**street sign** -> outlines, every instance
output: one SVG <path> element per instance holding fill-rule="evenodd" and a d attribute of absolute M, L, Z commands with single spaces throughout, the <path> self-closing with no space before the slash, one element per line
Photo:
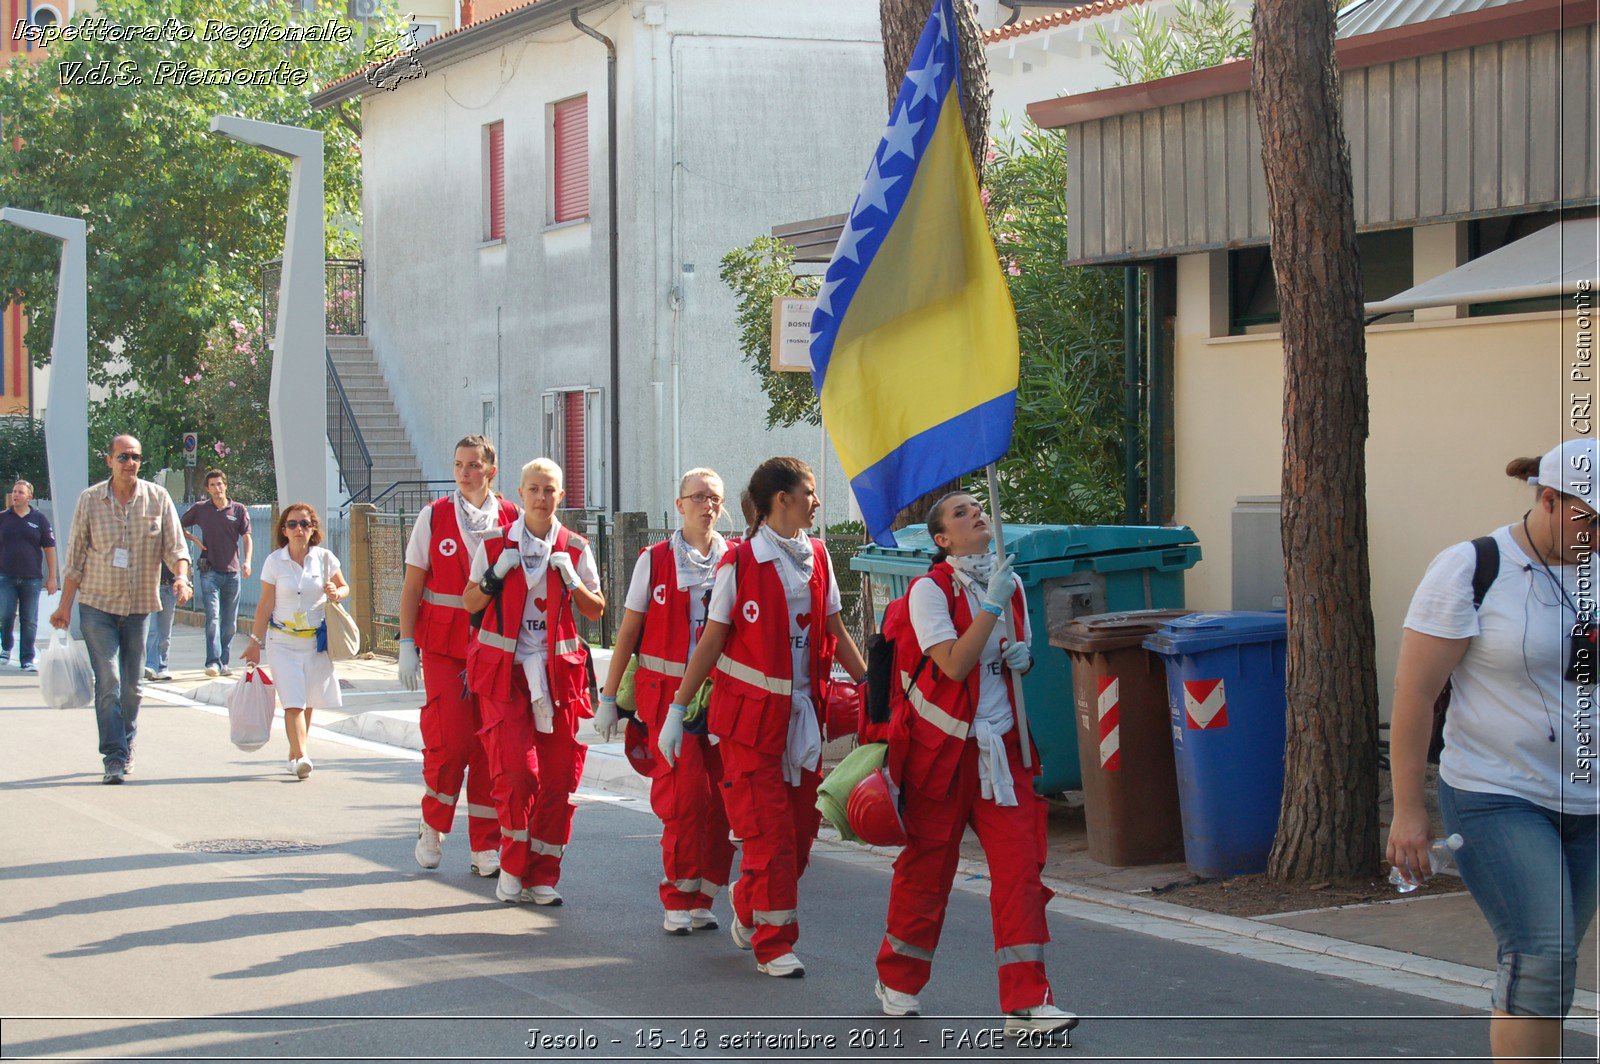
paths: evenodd
<path fill-rule="evenodd" d="M 772 369 L 776 372 L 812 372 L 810 357 L 811 321 L 817 302 L 816 298 L 802 298 L 779 296 L 773 299 L 772 334 Z"/>
<path fill-rule="evenodd" d="M 186 467 L 193 467 L 197 465 L 198 453 L 198 433 L 190 432 L 183 435 L 183 448 Z"/>

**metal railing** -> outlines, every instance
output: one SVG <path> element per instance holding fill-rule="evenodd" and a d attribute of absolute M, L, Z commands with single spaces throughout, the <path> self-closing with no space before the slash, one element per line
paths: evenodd
<path fill-rule="evenodd" d="M 328 376 L 327 405 L 328 437 L 333 449 L 349 502 L 358 502 L 370 499 L 373 491 L 372 471 L 373 460 L 334 362 L 325 349 L 326 369 Z"/>
<path fill-rule="evenodd" d="M 326 334 L 356 336 L 364 335 L 364 262 L 359 259 L 330 258 L 325 261 L 326 278 L 325 295 L 325 330 Z M 274 259 L 261 264 L 261 309 L 265 335 L 269 341 L 275 334 L 275 321 L 282 270 L 282 259 Z"/>
<path fill-rule="evenodd" d="M 402 480 L 391 483 L 365 501 L 369 501 L 383 512 L 413 516 L 431 502 L 449 493 L 455 486 L 454 479 L 432 480 Z"/>

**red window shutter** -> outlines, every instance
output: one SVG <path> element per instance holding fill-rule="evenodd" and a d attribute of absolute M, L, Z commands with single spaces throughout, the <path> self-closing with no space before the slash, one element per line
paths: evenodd
<path fill-rule="evenodd" d="M 569 391 L 561 396 L 564 407 L 564 453 L 565 507 L 575 509 L 585 508 L 585 394 L 581 391 Z"/>
<path fill-rule="evenodd" d="M 587 128 L 587 96 L 582 96 L 553 105 L 554 137 L 553 187 L 554 191 L 554 222 L 558 223 L 587 218 L 589 214 L 589 170 Z"/>
<path fill-rule="evenodd" d="M 505 240 L 504 122 L 495 122 L 488 127 L 489 210 L 487 239 L 492 240 Z"/>

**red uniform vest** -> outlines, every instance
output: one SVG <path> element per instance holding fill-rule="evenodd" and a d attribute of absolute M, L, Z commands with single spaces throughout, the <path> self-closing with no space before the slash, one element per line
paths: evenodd
<path fill-rule="evenodd" d="M 529 589 L 518 567 L 508 575 L 497 598 L 485 608 L 482 626 L 469 646 L 467 658 L 468 686 L 474 693 L 503 702 L 512 701 L 516 671 L 515 652 Z M 547 653 L 550 693 L 554 707 L 571 706 L 579 717 L 591 716 L 588 677 L 588 648 L 578 636 L 571 593 L 553 566 L 547 569 L 546 587 Z M 552 549 L 568 553 L 576 566 L 588 541 L 562 526 Z M 507 535 L 485 540 L 484 545 L 490 570 L 509 543 Z"/>
<path fill-rule="evenodd" d="M 637 651 L 638 664 L 634 678 L 635 704 L 642 720 L 652 727 L 661 719 L 680 685 L 687 668 L 691 633 L 691 592 L 678 589 L 676 561 L 669 539 L 653 545 L 644 552 L 650 554 L 650 598 Z M 726 539 L 729 553 L 739 545 L 739 539 Z"/>
<path fill-rule="evenodd" d="M 430 503 L 430 526 L 429 565 L 413 633 L 418 647 L 429 652 L 464 659 L 467 653 L 471 632 L 462 594 L 468 582 L 471 556 L 457 520 L 454 495 Z M 516 506 L 507 500 L 499 499 L 498 525 L 502 531 L 519 518 Z"/>
<path fill-rule="evenodd" d="M 788 602 L 776 562 L 757 562 L 750 540 L 725 553 L 722 566 L 735 565 L 736 592 L 731 632 L 715 671 L 708 713 L 709 732 L 775 756 L 781 754 L 786 746 L 791 703 L 792 667 Z M 810 590 L 810 675 L 812 698 L 818 712 L 820 729 L 836 641 L 826 630 L 826 605 L 829 589 L 829 562 L 823 543 L 812 540 L 814 562 Z"/>
<path fill-rule="evenodd" d="M 898 783 L 915 785 L 919 791 L 933 798 L 946 797 L 958 769 L 976 712 L 981 678 L 981 668 L 975 665 L 963 681 L 951 680 L 930 659 L 916 676 L 903 707 L 895 715 L 890 726 L 888 763 L 891 775 Z M 932 579 L 940 588 L 951 608 L 951 615 L 958 639 L 972 624 L 973 616 L 967 595 L 957 593 L 953 568 L 943 561 L 917 580 Z M 903 687 L 923 654 L 913 632 L 896 635 L 895 682 Z M 1024 594 L 1020 585 L 1012 595 L 1011 617 L 1023 616 Z M 1014 681 L 1009 669 L 1002 673 L 1014 709 L 1015 703 Z M 1033 758 L 1034 774 L 1040 773 L 1036 751 Z"/>

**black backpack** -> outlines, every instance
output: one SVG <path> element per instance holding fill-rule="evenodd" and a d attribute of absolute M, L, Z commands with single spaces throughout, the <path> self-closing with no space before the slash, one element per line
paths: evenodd
<path fill-rule="evenodd" d="M 1473 608 L 1480 609 L 1486 595 L 1497 576 L 1500 565 L 1500 553 L 1498 544 L 1492 536 L 1478 537 L 1472 541 L 1476 556 L 1472 580 Z M 1438 764 L 1444 745 L 1443 732 L 1452 692 L 1452 683 L 1448 679 L 1433 708 L 1433 725 L 1427 758 L 1428 763 Z"/>

